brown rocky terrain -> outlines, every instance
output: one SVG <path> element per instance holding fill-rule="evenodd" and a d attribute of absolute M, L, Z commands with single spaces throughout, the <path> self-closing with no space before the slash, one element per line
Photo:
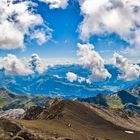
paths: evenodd
<path fill-rule="evenodd" d="M 139 114 L 135 113 L 131 111 L 125 111 L 121 109 L 110 109 L 96 105 L 91 105 L 87 103 L 83 103 L 76 101 L 67 100 L 59 99 L 55 99 L 50 106 L 42 107 L 44 108 L 37 107 L 33 107 L 26 111 L 22 119 L 20 120 L 16 120 L 16 122 L 22 125 L 28 129 L 32 134 L 36 134 L 37 135 L 43 140 L 51 140 L 56 139 L 63 140 L 61 139 L 68 140 L 139 140 L 140 138 L 140 118 Z"/>
<path fill-rule="evenodd" d="M 21 119 L 14 118 L 12 115 L 11 119 L 9 115 L 7 118 L 7 115 L 0 119 L 0 140 L 140 140 L 140 114 L 133 112 L 129 110 L 117 109 L 110 109 L 102 106 L 76 101 L 60 99 L 55 99 L 51 101 L 50 105 L 46 104 L 44 107 L 34 106 L 29 109 L 23 114 Z"/>
<path fill-rule="evenodd" d="M 0 122 L 0 140 L 39 140 L 39 137 L 31 133 L 29 130 L 22 126 L 12 121 L 6 119 L 2 119 L 1 117 Z"/>

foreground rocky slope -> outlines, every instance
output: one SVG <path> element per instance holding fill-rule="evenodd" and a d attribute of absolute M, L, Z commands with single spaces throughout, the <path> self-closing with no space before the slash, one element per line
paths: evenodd
<path fill-rule="evenodd" d="M 128 105 L 126 102 L 130 102 L 137 107 L 139 107 L 139 87 L 130 90 L 126 92 L 121 92 L 103 96 L 99 95 L 92 99 L 96 99 L 95 105 L 90 99 L 90 103 L 84 102 L 88 100 L 86 99 L 81 102 L 77 100 L 53 99 L 43 96 L 19 95 L 12 93 L 4 88 L 0 89 L 0 101 L 1 105 L 0 118 L 0 140 L 12 140 L 10 139 L 19 140 L 80 140 L 140 140 L 140 115 L 138 111 L 136 112 L 131 111 L 127 108 L 123 109 Z M 124 107 L 117 108 L 117 106 L 112 107 L 108 105 L 111 101 L 115 105 L 117 97 L 117 100 L 119 96 L 121 103 L 126 103 Z M 105 100 L 109 98 L 106 96 L 110 96 L 110 100 Z M 133 98 L 127 98 L 131 96 Z M 104 104 L 101 103 L 108 103 Z"/>
<path fill-rule="evenodd" d="M 126 111 L 122 109 L 109 109 L 105 107 L 100 106 L 87 103 L 80 102 L 76 100 L 74 101 L 70 100 L 58 99 L 53 99 L 50 103 L 42 107 L 38 106 L 34 106 L 28 109 L 20 115 L 22 117 L 14 117 L 14 112 L 11 116 L 7 115 L 3 116 L 0 120 L 0 140 L 12 140 L 10 139 L 17 140 L 140 140 L 140 115 L 128 110 Z"/>
<path fill-rule="evenodd" d="M 0 140 L 41 140 L 39 137 L 31 133 L 29 130 L 22 126 L 12 121 L 6 119 L 2 119 L 1 117 L 0 122 Z"/>
<path fill-rule="evenodd" d="M 140 118 L 139 114 L 131 112 L 132 111 L 126 111 L 119 109 L 113 109 L 113 110 L 98 106 L 99 105 L 91 105 L 87 103 L 83 103 L 76 101 L 67 100 L 59 99 L 55 99 L 50 106 L 47 106 L 43 108 L 39 107 L 33 107 L 26 111 L 24 115 L 23 116 L 22 120 L 17 120 L 15 121 L 23 125 L 30 130 L 33 134 L 37 134 L 43 138 L 41 139 L 46 139 L 50 137 L 59 138 L 64 138 L 67 140 L 122 140 L 139 140 L 140 138 L 140 124 L 137 122 L 140 122 Z M 133 133 L 131 134 L 128 133 Z"/>
<path fill-rule="evenodd" d="M 1 110 L 0 113 L 0 118 L 9 118 L 18 119 L 22 117 L 22 116 L 25 112 L 25 110 L 23 109 L 11 109 L 4 111 L 5 110 Z"/>

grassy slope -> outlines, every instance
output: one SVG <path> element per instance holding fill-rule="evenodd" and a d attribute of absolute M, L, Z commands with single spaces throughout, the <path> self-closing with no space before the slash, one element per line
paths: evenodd
<path fill-rule="evenodd" d="M 139 93 L 140 91 L 138 90 L 139 88 L 139 86 L 137 86 L 133 88 L 128 90 L 123 90 L 116 93 L 113 93 L 108 95 L 100 94 L 94 97 L 90 97 L 85 99 L 78 99 L 81 101 L 90 102 L 88 103 L 93 103 L 105 106 L 111 108 L 123 108 L 129 104 L 131 104 L 138 107 L 140 106 L 140 93 Z"/>
<path fill-rule="evenodd" d="M 36 106 L 42 106 L 47 102 L 51 99 L 50 98 L 46 96 L 40 95 L 33 96 L 32 94 L 32 96 L 27 94 L 17 94 L 13 93 L 10 91 L 4 88 L 1 88 L 0 91 L 0 108 L 3 108 L 5 110 L 11 109 L 20 108 L 26 109 L 32 106 L 38 105 Z"/>

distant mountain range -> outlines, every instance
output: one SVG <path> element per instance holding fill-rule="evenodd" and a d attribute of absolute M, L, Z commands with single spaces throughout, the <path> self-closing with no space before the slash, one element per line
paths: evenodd
<path fill-rule="evenodd" d="M 96 96 L 87 98 L 79 99 L 81 101 L 97 104 L 107 107 L 112 108 L 120 108 L 129 109 L 135 111 L 140 112 L 140 85 L 138 85 L 134 87 L 127 90 L 123 90 L 118 92 L 106 95 L 104 94 L 99 94 Z"/>
<path fill-rule="evenodd" d="M 106 94 L 123 90 L 133 87 L 135 85 L 140 82 L 140 78 L 134 81 L 129 81 L 117 80 L 117 75 L 121 73 L 120 72 L 117 68 L 111 65 L 106 65 L 106 67 L 111 74 L 112 74 L 112 77 L 113 78 L 98 82 L 94 82 L 91 84 L 89 84 L 85 82 L 79 83 L 78 81 L 72 82 L 68 81 L 66 78 L 66 73 L 68 72 L 72 72 L 77 74 L 87 79 L 90 74 L 90 72 L 86 69 L 85 69 L 80 65 L 58 65 L 53 67 L 49 67 L 47 71 L 45 73 L 41 74 L 37 74 L 29 76 L 14 76 L 10 75 L 10 76 L 4 74 L 4 73 L 1 69 L 0 74 L 0 87 L 5 87 L 14 92 L 20 94 L 28 93 L 31 94 L 44 94 L 49 96 L 52 97 L 77 98 L 85 98 L 89 97 L 94 96 L 101 93 Z"/>
<path fill-rule="evenodd" d="M 126 110 L 128 109 L 133 111 L 140 112 L 140 86 L 138 85 L 134 87 L 127 90 L 124 90 L 117 92 L 109 94 L 99 94 L 95 96 L 86 98 L 73 98 L 74 100 L 78 100 L 84 102 L 93 103 L 91 104 L 96 104 L 110 108 L 121 108 Z M 0 107 L 4 110 L 21 108 L 26 110 L 32 106 L 39 106 L 41 107 L 48 103 L 48 104 L 54 99 L 45 95 L 41 95 L 23 94 L 16 94 L 7 89 L 3 88 L 0 88 Z"/>
<path fill-rule="evenodd" d="M 51 98 L 46 96 L 41 95 L 37 95 L 21 94 L 17 94 L 12 92 L 5 88 L 0 88 L 0 108 L 3 110 L 15 109 L 19 108 L 26 109 L 30 108 L 32 106 L 42 106 L 47 103 L 48 103 Z"/>

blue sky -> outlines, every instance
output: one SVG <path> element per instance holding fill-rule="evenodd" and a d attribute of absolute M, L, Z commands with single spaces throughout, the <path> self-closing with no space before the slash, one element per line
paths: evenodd
<path fill-rule="evenodd" d="M 77 44 L 78 43 L 85 43 L 89 42 L 95 46 L 95 50 L 99 52 L 103 58 L 107 59 L 111 58 L 114 52 L 118 52 L 122 51 L 126 48 L 129 47 L 129 42 L 128 42 L 120 37 L 121 36 L 116 33 L 104 34 L 94 34 L 90 36 L 88 40 L 84 41 L 80 38 L 80 34 L 78 30 L 80 23 L 84 20 L 85 16 L 81 13 L 80 4 L 74 0 L 70 0 L 68 5 L 65 9 L 59 8 L 50 9 L 48 4 L 47 4 L 43 2 L 39 2 L 38 0 L 34 0 L 38 5 L 36 9 L 37 14 L 40 14 L 47 25 L 47 26 L 53 30 L 52 33 L 52 38 L 48 41 L 41 45 L 40 45 L 34 40 L 29 40 L 27 36 L 25 39 L 25 44 L 26 48 L 24 49 L 19 48 L 7 50 L 3 49 L 0 50 L 0 55 L 5 55 L 9 53 L 17 55 L 19 57 L 29 57 L 32 53 L 36 53 L 40 55 L 40 57 L 47 58 L 66 58 L 77 59 L 76 53 L 78 49 Z M 133 57 L 130 57 L 131 60 L 139 61 L 139 57 L 131 56 Z"/>
<path fill-rule="evenodd" d="M 134 80 L 140 76 L 140 69 L 139 65 L 132 64 L 131 62 L 135 63 L 140 62 L 140 17 L 140 0 L 126 0 L 128 1 L 122 0 L 6 0 L 1 0 L 0 3 L 0 69 L 4 69 L 6 74 L 11 74 L 28 75 L 33 73 L 29 63 L 33 61 L 37 66 L 37 70 L 41 73 L 45 71 L 49 64 L 53 64 L 79 63 L 88 69 L 93 74 L 89 77 L 89 81 L 106 79 L 107 78 L 111 78 L 111 75 L 105 66 L 106 63 L 110 63 L 119 68 L 123 75 L 119 75 L 119 79 Z M 71 76 L 79 77 L 75 75 L 70 73 Z"/>
<path fill-rule="evenodd" d="M 7 50 L 0 50 L 0 54 L 4 54 L 10 53 L 18 55 L 20 57 L 26 56 L 30 56 L 33 53 L 37 53 L 41 56 L 45 58 L 55 58 L 53 57 L 59 58 L 63 58 L 72 57 L 72 58 L 76 57 L 77 42 L 79 41 L 79 35 L 77 31 L 78 26 L 82 19 L 82 17 L 80 14 L 80 10 L 78 4 L 79 3 L 72 3 L 66 8 L 68 9 L 49 9 L 48 5 L 44 4 L 46 3 L 38 2 L 38 7 L 37 11 L 43 18 L 45 20 L 49 27 L 53 29 L 52 38 L 51 40 L 47 42 L 42 45 L 37 44 L 35 41 L 27 41 L 26 44 L 27 48 L 23 51 L 22 49 L 11 50 L 5 51 Z"/>

